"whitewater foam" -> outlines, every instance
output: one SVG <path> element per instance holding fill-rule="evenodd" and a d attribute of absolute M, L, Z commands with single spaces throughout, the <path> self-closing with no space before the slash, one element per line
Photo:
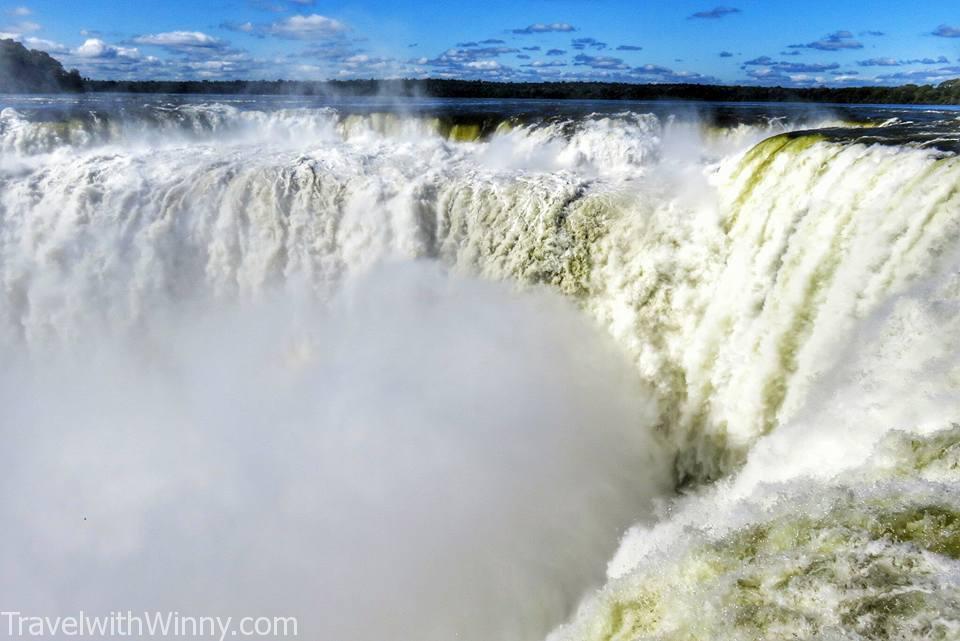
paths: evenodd
<path fill-rule="evenodd" d="M 216 104 L 156 107 L 119 117 L 40 122 L 8 109 L 0 117 L 0 345 L 12 364 L 2 390 L 21 426 L 4 421 L 7 436 L 33 449 L 31 422 L 49 429 L 50 446 L 29 460 L 58 479 L 57 438 L 91 445 L 119 432 L 121 471 L 135 488 L 115 510 L 153 519 L 148 498 L 210 486 L 219 464 L 198 456 L 185 476 L 166 472 L 176 457 L 166 446 L 154 458 L 133 446 L 142 428 L 118 428 L 146 407 L 146 434 L 174 433 L 185 442 L 230 443 L 230 420 L 251 443 L 270 444 L 269 424 L 327 422 L 305 399 L 317 394 L 342 417 L 359 449 L 384 437 L 372 426 L 434 389 L 409 425 L 424 427 L 423 440 L 383 443 L 405 454 L 381 469 L 386 480 L 436 447 L 453 449 L 476 478 L 464 487 L 480 498 L 466 515 L 410 501 L 450 473 L 443 465 L 388 509 L 424 509 L 427 533 L 403 528 L 367 571 L 358 547 L 334 573 L 351 590 L 325 602 L 348 619 L 322 631 L 352 638 L 376 638 L 388 623 L 420 639 L 462 634 L 508 639 L 543 635 L 593 582 L 624 526 L 642 519 L 653 496 L 668 499 L 656 524 L 647 519 L 628 533 L 608 569 L 609 582 L 556 638 L 951 638 L 957 631 L 956 488 L 957 354 L 957 240 L 960 227 L 957 156 L 929 145 L 898 145 L 880 135 L 842 137 L 839 118 L 718 127 L 683 118 L 628 112 L 565 118 L 458 120 L 423 114 L 346 114 L 330 108 L 261 111 Z M 231 447 L 213 503 L 253 520 L 250 497 L 268 500 L 251 473 L 291 506 L 324 505 L 303 515 L 273 510 L 266 522 L 223 535 L 241 549 L 260 550 L 309 521 L 272 571 L 252 561 L 224 574 L 240 585 L 262 571 L 289 587 L 275 603 L 308 606 L 309 595 L 329 589 L 306 538 L 340 537 L 317 522 L 345 508 L 305 486 L 315 434 L 298 427 L 271 461 L 248 468 L 246 447 Z M 613 357 L 560 302 L 525 316 L 522 300 L 552 300 L 544 290 L 562 293 L 615 340 L 619 353 Z M 194 530 L 173 518 L 178 530 L 156 539 L 139 530 L 111 530 L 105 542 L 134 556 Z M 65 433 L 87 396 L 112 410 L 110 419 Z M 492 418 L 447 441 L 435 426 L 493 408 Z M 52 525 L 29 519 L 10 538 L 43 533 L 52 547 L 65 524 L 46 514 Z M 411 261 L 425 261 L 449 271 L 390 278 Z M 368 466 L 347 456 L 338 479 L 350 487 Z M 245 397 L 273 408 L 265 413 L 241 402 L 255 422 L 222 408 Z M 84 365 L 100 353 L 114 358 L 81 386 Z M 507 489 L 529 470 L 536 492 L 512 497 Z M 223 607 L 234 607 L 261 592 L 219 591 Z M 449 534 L 451 553 L 428 562 L 425 555 Z M 106 391 L 128 370 L 137 372 L 120 397 Z M 507 282 L 524 294 L 484 289 L 476 279 Z M 398 598 L 404 580 L 411 594 L 446 594 L 442 600 Z M 689 496 L 669 500 L 668 471 Z M 27 581 L 24 569 L 5 584 L 12 595 Z M 115 595 L 107 576 L 99 576 L 103 604 Z M 33 404 L 52 377 L 53 403 Z M 34 583 L 31 597 L 42 603 L 52 592 Z M 391 520 L 357 528 L 358 540 Z M 291 569 L 296 561 L 316 572 L 310 579 Z M 378 620 L 359 611 L 393 607 Z M 902 134 L 903 120 L 876 123 Z M 212 385 L 214 403 L 193 398 Z"/>

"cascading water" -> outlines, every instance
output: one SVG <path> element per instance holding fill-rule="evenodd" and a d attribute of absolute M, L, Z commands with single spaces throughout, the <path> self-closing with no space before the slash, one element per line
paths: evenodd
<path fill-rule="evenodd" d="M 158 609 L 298 614 L 309 639 L 543 639 L 607 573 L 607 583 L 552 635 L 558 639 L 954 638 L 960 633 L 959 364 L 960 167 L 949 116 L 877 112 L 855 129 L 850 114 L 789 113 L 787 117 L 718 122 L 658 106 L 571 116 L 408 111 L 260 104 L 152 104 L 60 112 L 19 104 L 0 113 L 0 389 L 5 458 L 1 598 L 26 611 Z"/>

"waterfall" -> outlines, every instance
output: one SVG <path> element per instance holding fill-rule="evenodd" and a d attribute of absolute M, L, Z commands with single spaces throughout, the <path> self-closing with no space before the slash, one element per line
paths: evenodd
<path fill-rule="evenodd" d="M 331 107 L 267 109 L 198 103 L 39 118 L 7 107 L 0 117 L 0 353 L 10 365 L 0 382 L 5 440 L 17 444 L 18 460 L 8 459 L 4 496 L 10 503 L 7 549 L 37 537 L 62 557 L 40 570 L 7 555 L 0 596 L 21 595 L 32 603 L 67 606 L 86 572 L 90 598 L 105 609 L 135 602 L 314 611 L 317 637 L 429 639 L 542 639 L 607 572 L 606 585 L 584 602 L 556 639 L 817 638 L 948 638 L 958 630 L 957 386 L 960 160 L 943 145 L 903 141 L 904 122 L 852 123 L 832 114 L 720 126 L 695 118 L 631 111 L 570 117 L 454 116 L 402 112 L 348 113 Z M 84 509 L 99 517 L 85 532 L 65 536 Z M 248 585 L 260 577 L 279 586 L 276 599 Z M 189 581 L 191 560 L 210 559 Z"/>

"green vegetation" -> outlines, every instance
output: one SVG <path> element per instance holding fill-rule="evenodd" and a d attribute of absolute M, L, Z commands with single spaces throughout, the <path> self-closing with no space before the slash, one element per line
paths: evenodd
<path fill-rule="evenodd" d="M 427 96 L 442 98 L 630 100 L 680 100 L 726 102 L 812 102 L 858 104 L 960 104 L 960 79 L 947 81 L 938 85 L 907 85 L 896 87 L 814 88 L 798 88 L 684 84 L 638 84 L 595 82 L 552 82 L 530 83 L 491 82 L 474 80 L 414 79 L 383 80 L 340 80 L 323 82 L 263 81 L 85 81 L 87 91 L 149 93 L 246 94 L 264 95 L 269 94 L 371 96 L 381 95 L 402 97 Z"/>
<path fill-rule="evenodd" d="M 77 70 L 67 72 L 58 61 L 45 52 L 37 50 L 29 50 L 19 43 L 10 39 L 0 40 L 0 93 L 42 93 L 68 91 L 83 91 L 84 81 Z"/>
<path fill-rule="evenodd" d="M 14 40 L 1 40 L 0 45 L 0 92 L 29 93 L 65 91 L 190 94 L 314 95 L 411 97 L 424 96 L 443 98 L 627 100 L 680 100 L 726 102 L 806 102 L 864 104 L 960 104 L 960 79 L 950 80 L 936 86 L 911 84 L 897 87 L 800 88 L 689 84 L 641 84 L 598 82 L 490 82 L 478 80 L 417 79 L 374 80 L 368 79 L 304 82 L 281 80 L 270 81 L 124 80 L 84 80 L 76 70 L 67 72 L 58 61 L 45 52 L 28 50 Z"/>

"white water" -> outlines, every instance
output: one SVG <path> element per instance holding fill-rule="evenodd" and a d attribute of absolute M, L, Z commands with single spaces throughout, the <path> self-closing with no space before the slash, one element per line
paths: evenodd
<path fill-rule="evenodd" d="M 958 161 L 937 151 L 780 138 L 752 147 L 789 124 L 719 130 L 636 114 L 499 129 L 489 140 L 456 143 L 437 120 L 398 116 L 340 117 L 332 111 L 241 112 L 224 106 L 196 106 L 115 124 L 38 125 L 7 109 L 0 119 L 0 340 L 5 358 L 2 435 L 19 455 L 4 471 L 3 595 L 24 609 L 162 607 L 303 614 L 310 638 L 523 639 L 543 637 L 599 577 L 622 529 L 638 520 L 608 568 L 610 582 L 558 636 L 576 638 L 948 638 L 956 632 L 958 567 L 944 534 L 908 537 L 887 522 L 917 507 L 956 515 L 956 466 L 914 462 L 917 447 L 895 431 L 929 437 L 958 419 L 957 316 Z M 669 496 L 670 471 L 685 483 L 725 477 L 651 517 L 650 499 Z"/>

